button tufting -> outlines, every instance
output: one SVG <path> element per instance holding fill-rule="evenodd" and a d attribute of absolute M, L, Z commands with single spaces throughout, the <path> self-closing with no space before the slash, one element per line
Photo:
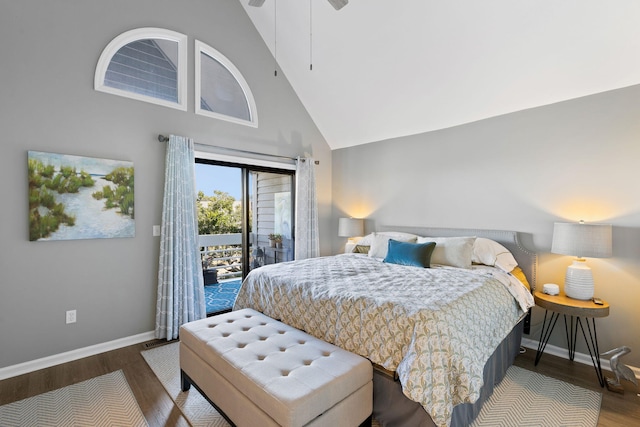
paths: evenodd
<path fill-rule="evenodd" d="M 224 314 L 220 319 L 206 319 L 193 332 L 187 328 L 183 332 L 190 338 L 182 343 L 194 351 L 184 352 L 186 367 L 196 366 L 193 372 L 184 371 L 189 375 L 199 376 L 204 383 L 211 381 L 210 372 L 225 372 L 224 378 L 243 380 L 239 381 L 224 381 L 225 385 L 214 382 L 216 387 L 220 387 L 220 393 L 233 395 L 240 394 L 260 397 L 244 412 L 263 412 L 270 415 L 275 414 L 282 418 L 282 424 L 286 426 L 285 417 L 300 419 L 310 413 L 328 413 L 330 417 L 340 418 L 357 406 L 368 405 L 372 396 L 365 395 L 371 388 L 371 364 L 355 355 L 349 359 L 350 353 L 330 346 L 310 335 L 252 311 L 243 311 L 239 313 Z M 356 357 L 360 360 L 356 369 L 350 369 L 340 377 L 345 379 L 337 382 L 329 367 L 322 365 L 325 357 L 356 364 Z M 358 395 L 346 402 L 334 402 L 343 409 L 333 410 L 334 401 L 340 398 L 334 394 L 341 393 L 350 396 L 357 391 Z M 249 415 L 243 424 L 252 425 L 262 424 Z M 275 399 L 283 403 L 274 408 L 268 406 Z M 206 362 L 207 368 L 201 371 L 201 358 Z M 279 387 L 265 387 L 267 383 L 271 385 L 275 382 Z M 203 331 L 208 328 L 215 328 L 219 331 Z M 195 347 L 190 346 L 197 340 L 200 344 Z M 246 349 L 248 351 L 233 351 L 234 345 L 237 350 Z M 230 340 L 219 340 L 230 336 Z M 246 331 L 253 332 L 249 334 L 241 334 Z M 262 395 L 274 397 L 265 399 Z M 256 365 L 256 361 L 266 362 Z M 350 389 L 340 390 L 344 386 Z M 254 314 L 245 316 L 247 312 Z"/>

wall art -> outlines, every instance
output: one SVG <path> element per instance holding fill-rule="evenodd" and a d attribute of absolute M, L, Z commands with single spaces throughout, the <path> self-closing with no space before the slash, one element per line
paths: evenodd
<path fill-rule="evenodd" d="M 111 238 L 135 237 L 134 202 L 134 168 L 132 162 L 35 151 L 28 151 L 28 160 L 29 241 Z"/>

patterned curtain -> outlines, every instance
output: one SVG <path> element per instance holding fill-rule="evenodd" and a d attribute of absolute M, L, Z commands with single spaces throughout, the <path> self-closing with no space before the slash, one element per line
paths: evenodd
<path fill-rule="evenodd" d="M 198 244 L 198 234 L 194 164 L 194 143 L 192 139 L 171 135 L 167 144 L 166 156 L 165 185 L 162 216 L 155 337 L 169 340 L 178 338 L 179 326 L 187 322 L 204 318 L 206 314 L 202 268 Z"/>
<path fill-rule="evenodd" d="M 315 177 L 314 167 L 316 162 L 311 158 L 298 158 L 296 173 L 295 218 L 295 260 L 317 257 L 319 254 L 319 237 Z"/>

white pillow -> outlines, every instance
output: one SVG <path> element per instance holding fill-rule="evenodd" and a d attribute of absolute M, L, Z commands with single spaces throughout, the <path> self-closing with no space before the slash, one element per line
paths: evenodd
<path fill-rule="evenodd" d="M 473 249 L 472 262 L 479 264 L 483 264 L 497 267 L 508 273 L 512 271 L 517 266 L 517 262 L 509 250 L 499 243 L 487 238 L 476 238 Z"/>
<path fill-rule="evenodd" d="M 369 244 L 370 248 L 368 254 L 370 257 L 379 258 L 385 258 L 388 251 L 388 241 L 391 239 L 403 242 L 415 243 L 417 238 L 415 235 L 407 233 L 385 232 L 378 232 L 380 233 L 373 232 Z M 358 242 L 358 245 L 363 245 L 361 241 L 369 236 L 365 236 L 362 240 Z"/>
<path fill-rule="evenodd" d="M 418 237 L 417 243 L 435 242 L 436 246 L 433 251 L 431 257 L 431 265 L 436 264 L 452 266 L 454 267 L 470 269 L 472 265 L 472 256 L 474 244 L 476 237 L 447 237 L 443 238 L 431 237 Z"/>
<path fill-rule="evenodd" d="M 395 240 L 402 241 L 410 241 L 411 238 L 415 240 L 418 236 L 414 234 L 402 232 L 394 232 L 390 231 L 388 232 L 377 232 L 371 233 L 363 237 L 356 242 L 357 245 L 366 246 L 371 246 L 372 242 L 376 236 L 387 236 Z"/>

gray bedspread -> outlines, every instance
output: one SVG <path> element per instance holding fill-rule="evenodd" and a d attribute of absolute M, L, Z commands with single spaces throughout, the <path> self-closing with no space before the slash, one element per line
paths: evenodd
<path fill-rule="evenodd" d="M 476 401 L 483 383 L 483 367 L 495 349 L 522 317 L 523 311 L 498 273 L 486 269 L 474 270 L 451 268 L 417 268 L 385 263 L 363 255 L 345 254 L 336 256 L 310 259 L 270 265 L 253 270 L 245 279 L 233 309 L 250 307 L 319 338 L 365 357 L 389 370 L 397 372 L 405 395 L 423 406 L 437 426 L 445 426 L 450 423 L 453 407 L 460 403 Z"/>

